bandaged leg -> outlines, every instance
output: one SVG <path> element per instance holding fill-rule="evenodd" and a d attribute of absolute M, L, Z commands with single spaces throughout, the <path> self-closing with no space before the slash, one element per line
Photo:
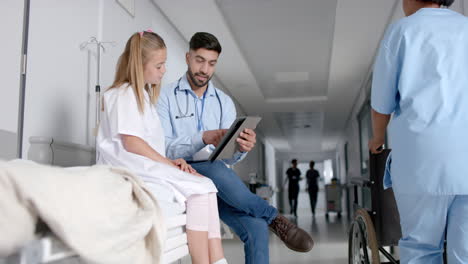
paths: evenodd
<path fill-rule="evenodd" d="M 211 263 L 220 264 L 228 263 L 224 258 L 224 254 L 221 241 L 220 226 L 219 214 L 218 210 L 217 201 L 217 196 L 215 193 L 211 193 L 208 195 L 209 203 L 209 219 L 208 236 L 209 240 L 210 260 Z"/>
<path fill-rule="evenodd" d="M 190 196 L 187 201 L 187 224 L 186 224 L 189 240 L 193 240 L 194 243 L 189 243 L 192 258 L 199 259 L 205 259 L 207 256 L 200 251 L 209 251 L 209 255 L 210 263 L 217 263 L 221 261 L 220 263 L 227 263 L 224 257 L 221 241 L 220 226 L 216 193 L 211 193 L 207 194 Z"/>
<path fill-rule="evenodd" d="M 208 231 L 208 238 L 210 239 L 217 238 L 221 239 L 220 228 L 220 224 L 218 208 L 217 203 L 217 197 L 216 193 L 209 193 L 208 195 L 209 207 L 209 217 L 208 222 L 209 220 Z"/>
<path fill-rule="evenodd" d="M 188 198 L 186 203 L 187 205 L 187 223 L 186 223 L 188 243 L 190 255 L 191 255 L 192 263 L 197 264 L 201 264 L 210 263 L 210 259 L 208 239 L 208 230 L 209 208 L 208 195 L 206 194 L 204 195 L 193 195 Z"/>
<path fill-rule="evenodd" d="M 187 201 L 187 229 L 198 231 L 208 231 L 208 239 L 217 238 L 221 238 L 220 229 L 220 224 L 217 203 L 217 198 L 215 193 L 208 193 L 210 194 L 194 195 L 189 197 Z"/>
<path fill-rule="evenodd" d="M 209 221 L 210 215 L 209 198 L 208 194 L 202 194 L 200 195 L 193 195 L 187 198 L 187 223 L 186 225 L 187 229 L 195 231 L 204 231 L 209 232 Z"/>

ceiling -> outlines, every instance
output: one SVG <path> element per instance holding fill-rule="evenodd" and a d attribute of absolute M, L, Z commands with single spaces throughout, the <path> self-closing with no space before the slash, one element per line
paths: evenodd
<path fill-rule="evenodd" d="M 236 100 L 245 113 L 251 115 L 261 115 L 263 119 L 258 128 L 268 141 L 280 152 L 328 152 L 334 150 L 338 141 L 343 134 L 358 94 L 368 80 L 376 50 L 384 32 L 389 23 L 402 17 L 401 0 L 206 0 L 153 0 L 185 39 L 189 40 L 195 32 L 202 31 L 210 32 L 217 36 L 224 48 L 217 66 L 216 76 L 217 85 L 224 87 Z M 458 0 L 452 8 L 461 12 L 468 8 L 468 0 Z"/>
<path fill-rule="evenodd" d="M 247 1 L 217 0 L 218 5 L 231 31 L 234 38 L 238 43 L 258 83 L 262 93 L 266 99 L 281 98 L 291 98 L 317 96 L 327 96 L 329 69 L 333 39 L 335 15 L 337 0 L 320 1 L 300 0 L 276 1 L 255 1 L 251 3 Z"/>

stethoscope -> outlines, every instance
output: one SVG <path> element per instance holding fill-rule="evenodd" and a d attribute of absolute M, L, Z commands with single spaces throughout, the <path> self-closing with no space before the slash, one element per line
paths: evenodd
<path fill-rule="evenodd" d="M 185 113 L 182 113 L 177 95 L 177 92 L 180 91 L 180 82 L 182 78 L 181 77 L 178 81 L 177 85 L 174 89 L 175 100 L 179 114 L 175 116 L 175 119 L 182 119 L 192 117 L 194 116 L 194 113 L 189 114 L 189 97 L 188 92 L 189 91 L 185 90 L 186 100 L 186 104 Z M 206 96 L 208 89 L 203 93 L 202 106 L 201 113 L 198 120 L 198 130 L 201 131 L 202 129 L 202 118 L 204 110 L 204 107 Z M 220 128 L 221 128 L 223 117 L 223 109 L 220 97 L 215 88 L 214 87 L 215 94 L 219 103 L 220 107 L 220 125 L 219 123 Z"/>

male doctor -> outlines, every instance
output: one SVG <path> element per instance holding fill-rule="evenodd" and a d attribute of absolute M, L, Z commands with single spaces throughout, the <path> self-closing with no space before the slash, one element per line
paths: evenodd
<path fill-rule="evenodd" d="M 196 156 L 206 156 L 220 141 L 236 117 L 236 110 L 232 99 L 223 92 L 215 87 L 210 80 L 214 76 L 215 69 L 221 50 L 221 46 L 216 37 L 210 33 L 198 32 L 191 38 L 189 51 L 186 55 L 187 71 L 179 80 L 163 88 L 157 106 L 166 137 L 166 153 L 169 158 L 183 158 L 190 161 Z M 256 141 L 256 133 L 250 129 L 245 129 L 237 140 L 239 151 L 229 160 L 209 162 L 192 163 L 192 167 L 201 174 L 211 179 L 218 189 L 218 198 L 220 218 L 233 229 L 244 243 L 245 263 L 252 264 L 269 264 L 268 227 L 280 237 L 287 247 L 295 251 L 304 252 L 310 251 L 313 245 L 312 237 L 307 233 L 293 224 L 283 216 L 278 214 L 278 210 L 270 205 L 260 197 L 250 192 L 234 171 L 225 165 L 232 165 L 242 160 L 255 145 Z"/>

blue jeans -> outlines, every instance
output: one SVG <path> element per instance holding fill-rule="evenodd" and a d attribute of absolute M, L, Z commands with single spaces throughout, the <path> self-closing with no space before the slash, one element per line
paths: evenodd
<path fill-rule="evenodd" d="M 250 191 L 233 170 L 229 168 L 221 161 L 197 163 L 191 164 L 193 168 L 203 175 L 211 179 L 214 183 L 218 190 L 218 205 L 220 217 L 225 223 L 231 227 L 244 243 L 245 259 L 246 264 L 265 264 L 269 263 L 268 237 L 269 235 L 268 226 L 271 222 L 278 214 L 277 209 L 271 206 L 264 200 Z"/>

